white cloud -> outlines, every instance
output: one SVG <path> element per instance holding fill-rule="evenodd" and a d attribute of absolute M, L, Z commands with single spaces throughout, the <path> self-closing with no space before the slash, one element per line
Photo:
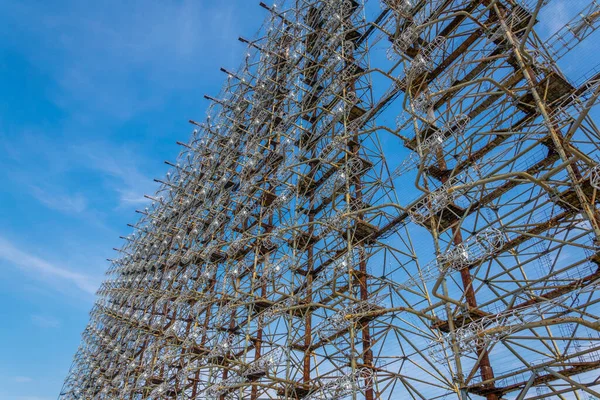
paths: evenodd
<path fill-rule="evenodd" d="M 19 396 L 13 399 L 16 400 L 49 400 L 51 399 L 47 397 L 31 396 Z"/>
<path fill-rule="evenodd" d="M 95 217 L 102 218 L 97 212 L 106 206 L 106 201 L 115 200 L 118 207 L 138 206 L 149 202 L 143 195 L 155 193 L 157 186 L 145 169 L 156 170 L 157 163 L 148 161 L 145 155 L 132 144 L 115 144 L 102 140 L 86 140 L 82 138 L 69 144 L 56 140 L 49 140 L 43 134 L 27 132 L 15 140 L 4 139 L 0 133 L 0 148 L 3 141 L 4 147 L 13 151 L 11 166 L 18 166 L 7 177 L 23 187 L 23 191 L 29 192 L 35 199 L 48 208 L 67 214 L 84 214 L 87 219 Z M 88 182 L 100 182 L 102 187 L 96 186 L 80 185 L 73 177 L 83 173 L 87 174 Z M 97 196 L 100 189 L 104 189 L 104 196 Z"/>
<path fill-rule="evenodd" d="M 54 317 L 50 316 L 40 315 L 32 315 L 31 318 L 32 323 L 39 327 L 44 328 L 57 328 L 61 325 L 59 320 Z"/>
<path fill-rule="evenodd" d="M 554 0 L 542 9 L 541 14 L 539 18 L 541 22 L 540 24 L 546 34 L 553 34 L 559 30 L 585 7 L 590 3 L 588 0 Z"/>
<path fill-rule="evenodd" d="M 17 248 L 6 239 L 0 237 L 0 259 L 6 260 L 38 278 L 47 278 L 64 282 L 73 285 L 82 291 L 90 294 L 94 294 L 98 286 L 98 282 L 91 277 L 80 273 L 73 272 L 67 269 L 55 265 L 45 260 Z"/>
<path fill-rule="evenodd" d="M 26 383 L 31 382 L 34 380 L 30 377 L 26 376 L 16 376 L 12 379 L 16 382 L 19 383 Z"/>
<path fill-rule="evenodd" d="M 566 3 L 562 1 L 556 1 L 551 3 L 550 3 L 544 11 L 547 15 L 547 17 L 542 19 L 542 26 L 547 29 L 548 33 L 552 34 L 556 32 L 563 27 L 565 23 L 569 21 L 568 13 L 567 11 L 568 7 Z"/>
<path fill-rule="evenodd" d="M 102 143 L 90 143 L 86 144 L 78 145 L 72 147 L 72 152 L 77 155 L 79 163 L 82 167 L 88 168 L 102 173 L 106 179 L 108 185 L 118 194 L 119 206 L 124 206 L 144 204 L 150 201 L 144 197 L 144 194 L 152 194 L 156 189 L 156 183 L 142 172 L 140 168 L 140 155 L 134 150 L 125 146 L 112 146 Z"/>
<path fill-rule="evenodd" d="M 78 214 L 86 210 L 87 206 L 87 199 L 81 193 L 69 194 L 61 193 L 55 190 L 42 189 L 41 187 L 36 186 L 32 186 L 31 189 L 33 195 L 36 199 L 49 208 L 62 212 Z"/>

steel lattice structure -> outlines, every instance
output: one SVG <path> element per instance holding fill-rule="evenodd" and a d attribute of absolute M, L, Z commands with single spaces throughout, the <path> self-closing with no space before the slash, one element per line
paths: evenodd
<path fill-rule="evenodd" d="M 379 3 L 354 0 L 278 0 L 273 6 L 260 3 L 269 15 L 255 39 L 244 41 L 249 49 L 239 71 L 229 71 L 220 95 L 211 98 L 206 121 L 198 123 L 169 172 L 111 265 L 59 399 L 484 399 L 600 398 L 600 321 L 598 285 L 600 281 L 600 133 L 589 114 L 600 93 L 600 72 L 576 83 L 564 75 L 555 63 L 600 26 L 600 6 L 595 0 L 549 40 L 542 40 L 534 28 L 546 0 L 383 0 Z"/>

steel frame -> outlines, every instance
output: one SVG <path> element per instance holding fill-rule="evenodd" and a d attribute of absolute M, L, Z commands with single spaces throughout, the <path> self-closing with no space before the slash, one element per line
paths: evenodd
<path fill-rule="evenodd" d="M 279 0 L 273 5 L 260 4 L 269 13 L 257 37 L 248 41 L 246 58 L 238 71 L 222 70 L 227 76 L 221 92 L 210 100 L 206 121 L 194 124 L 194 131 L 156 193 L 112 263 L 59 399 L 417 399 L 484 399 L 600 398 L 600 324 L 599 320 L 600 244 L 600 132 L 588 113 L 599 101 L 600 73 L 593 72 L 583 82 L 575 83 L 563 75 L 556 62 L 589 36 L 600 24 L 600 7 L 596 0 L 547 41 L 535 32 L 538 15 L 548 0 L 382 0 L 371 19 L 375 5 L 356 0 Z"/>

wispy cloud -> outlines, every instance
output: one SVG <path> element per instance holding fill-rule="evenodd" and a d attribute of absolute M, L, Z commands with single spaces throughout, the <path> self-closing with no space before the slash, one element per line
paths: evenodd
<path fill-rule="evenodd" d="M 148 202 L 143 194 L 152 194 L 157 186 L 147 170 L 156 170 L 155 166 L 160 164 L 147 160 L 144 152 L 137 148 L 135 144 L 115 144 L 99 139 L 83 139 L 66 143 L 58 139 L 50 140 L 39 134 L 29 132 L 15 139 L 10 140 L 0 134 L 0 144 L 6 151 L 11 150 L 11 159 L 10 164 L 15 170 L 8 177 L 20 186 L 34 198 L 48 208 L 67 214 L 99 217 L 97 210 L 105 207 L 112 202 L 119 208 L 140 205 Z M 86 177 L 86 181 L 76 180 L 84 173 Z M 103 189 L 103 195 L 98 197 L 99 189 Z M 97 184 L 88 186 L 86 182 L 96 182 Z"/>
<path fill-rule="evenodd" d="M 560 1 L 555 1 L 546 6 L 544 13 L 548 14 L 548 17 L 542 19 L 542 27 L 547 30 L 548 34 L 553 34 L 563 27 L 565 23 L 569 21 L 568 5 L 565 1 L 559 0 Z"/>
<path fill-rule="evenodd" d="M 48 278 L 48 279 L 61 281 L 68 284 L 74 285 L 80 290 L 89 294 L 95 293 L 99 283 L 97 280 L 90 276 L 80 273 L 74 272 L 62 267 L 53 264 L 43 259 L 15 247 L 11 242 L 0 236 L 0 258 L 41 279 Z"/>
<path fill-rule="evenodd" d="M 108 186 L 118 193 L 119 206 L 123 206 L 144 204 L 149 201 L 143 195 L 153 193 L 156 187 L 155 182 L 141 171 L 140 166 L 141 162 L 139 154 L 129 147 L 124 146 L 118 147 L 112 146 L 102 143 L 90 143 L 73 146 L 71 151 L 78 156 L 81 167 L 88 168 L 100 173 L 106 178 Z"/>
<path fill-rule="evenodd" d="M 32 323 L 37 326 L 43 328 L 57 328 L 61 325 L 60 321 L 56 318 L 51 316 L 43 315 L 32 315 L 31 318 Z"/>
<path fill-rule="evenodd" d="M 588 0 L 554 0 L 543 8 L 540 19 L 541 21 L 540 25 L 546 34 L 552 34 L 556 32 L 564 26 L 568 22 L 579 12 L 591 2 Z"/>
<path fill-rule="evenodd" d="M 15 376 L 14 378 L 13 376 L 13 381 L 17 382 L 18 383 L 25 383 L 32 382 L 33 380 L 33 378 L 26 376 Z"/>
<path fill-rule="evenodd" d="M 48 397 L 30 396 L 19 396 L 13 399 L 16 400 L 50 400 L 50 398 Z"/>
<path fill-rule="evenodd" d="M 43 189 L 37 186 L 31 186 L 32 195 L 41 203 L 50 208 L 61 212 L 79 214 L 86 210 L 87 206 L 87 199 L 80 193 L 71 194 L 61 193 L 56 189 Z"/>

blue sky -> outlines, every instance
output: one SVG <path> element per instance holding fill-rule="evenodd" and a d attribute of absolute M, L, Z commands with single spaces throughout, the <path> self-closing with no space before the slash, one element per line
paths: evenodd
<path fill-rule="evenodd" d="M 121 246 L 119 236 L 130 233 L 126 224 L 136 220 L 135 209 L 144 208 L 143 194 L 154 191 L 153 178 L 165 175 L 165 160 L 173 160 L 179 150 L 174 141 L 187 139 L 192 129 L 187 119 L 202 120 L 207 103 L 202 94 L 217 94 L 224 76 L 219 67 L 236 68 L 244 49 L 237 36 L 253 36 L 266 12 L 256 2 L 244 0 L 204 0 L 161 2 L 150 1 L 54 2 L 0 0 L 0 209 L 0 319 L 0 400 L 43 400 L 56 398 L 80 339 L 96 289 L 108 264 L 105 259 L 115 255 L 111 248 Z"/>
<path fill-rule="evenodd" d="M 218 67 L 236 68 L 244 49 L 237 36 L 252 37 L 265 14 L 256 1 L 243 0 L 143 1 L 105 1 L 99 2 L 61 1 L 48 2 L 0 0 L 0 211 L 0 321 L 0 400 L 43 400 L 56 398 L 80 339 L 96 289 L 108 264 L 104 259 L 115 256 L 111 248 L 121 246 L 119 236 L 130 233 L 126 225 L 137 218 L 133 210 L 145 207 L 143 194 L 155 190 L 152 178 L 164 175 L 167 167 L 161 161 L 174 159 L 179 150 L 174 141 L 187 139 L 192 129 L 187 119 L 202 120 L 207 103 L 202 94 L 217 94 L 224 76 Z M 549 11 L 555 15 L 544 28 L 547 32 L 560 25 L 568 13 L 565 1 L 555 0 Z"/>

